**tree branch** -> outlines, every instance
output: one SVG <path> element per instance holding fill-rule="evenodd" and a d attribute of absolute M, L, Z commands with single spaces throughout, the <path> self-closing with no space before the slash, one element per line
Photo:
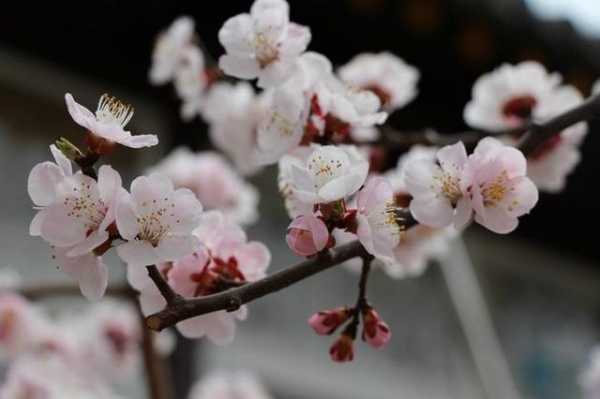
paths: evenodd
<path fill-rule="evenodd" d="M 159 331 L 186 319 L 221 310 L 234 311 L 244 304 L 287 287 L 313 275 L 321 272 L 352 258 L 369 256 L 359 241 L 354 241 L 323 253 L 318 256 L 275 273 L 255 282 L 215 294 L 191 299 L 184 299 L 176 294 L 162 277 L 155 267 L 148 268 L 151 277 L 169 304 L 165 309 L 146 318 L 146 324 L 150 329 Z M 600 94 L 590 98 L 579 106 L 545 122 L 526 124 L 517 128 L 493 134 L 525 133 L 518 146 L 526 156 L 531 154 L 539 145 L 571 125 L 600 116 Z M 397 219 L 404 224 L 405 229 L 418 224 L 407 209 L 400 209 L 397 214 Z M 469 132 L 461 134 L 462 138 L 479 139 L 492 133 Z M 428 140 L 430 144 L 444 136 L 429 133 L 430 137 L 421 136 Z M 399 139 L 411 144 L 416 144 L 417 136 Z M 451 136 L 455 143 L 459 136 Z"/>

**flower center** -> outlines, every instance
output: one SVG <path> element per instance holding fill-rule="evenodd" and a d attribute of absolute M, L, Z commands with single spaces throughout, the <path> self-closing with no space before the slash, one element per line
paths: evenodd
<path fill-rule="evenodd" d="M 439 187 L 441 195 L 447 198 L 452 204 L 452 205 L 456 205 L 458 201 L 463 196 L 460 187 L 460 183 L 461 179 L 447 172 L 442 172 L 441 174 L 433 177 L 434 181 L 436 182 Z"/>
<path fill-rule="evenodd" d="M 337 156 L 331 156 L 334 154 L 324 154 L 320 152 L 315 153 L 309 158 L 307 167 L 309 172 L 312 174 L 313 178 L 314 188 L 319 189 L 332 180 L 345 174 L 347 171 L 349 165 L 349 161 L 346 155 L 342 153 Z"/>
<path fill-rule="evenodd" d="M 515 97 L 511 99 L 504 104 L 502 109 L 502 113 L 506 119 L 514 119 L 520 121 L 526 120 L 530 118 L 532 114 L 533 110 L 537 103 L 537 100 L 533 96 L 527 95 L 522 95 L 524 96 Z"/>
<path fill-rule="evenodd" d="M 122 127 L 125 127 L 132 117 L 134 112 L 134 108 L 107 94 L 103 94 L 100 98 L 96 114 L 96 118 L 99 122 L 107 124 L 116 124 Z"/>
<path fill-rule="evenodd" d="M 107 210 L 106 206 L 96 193 L 92 191 L 92 185 L 89 183 L 82 183 L 78 186 L 73 187 L 73 193 L 65 198 L 63 202 L 63 205 L 68 208 L 67 216 L 82 220 L 83 223 L 90 233 L 98 228 L 106 216 Z"/>
<path fill-rule="evenodd" d="M 510 190 L 508 186 L 508 173 L 504 170 L 491 182 L 484 185 L 481 191 L 483 198 L 483 203 L 485 207 L 495 207 L 498 203 L 504 199 L 506 195 Z"/>
<path fill-rule="evenodd" d="M 171 227 L 167 218 L 175 218 L 175 213 L 170 213 L 175 206 L 173 202 L 169 204 L 169 198 L 165 197 L 162 204 L 158 204 L 156 199 L 150 203 L 146 201 L 141 204 L 143 208 L 152 207 L 137 219 L 139 230 L 138 239 L 147 241 L 155 247 L 159 244 L 160 240 L 169 233 Z M 180 223 L 180 219 L 175 219 L 174 223 Z"/>
<path fill-rule="evenodd" d="M 256 59 L 258 62 L 261 69 L 263 69 L 269 65 L 274 62 L 279 58 L 279 52 L 277 43 L 273 43 L 265 33 L 257 33 L 254 40 L 253 45 L 256 55 Z"/>

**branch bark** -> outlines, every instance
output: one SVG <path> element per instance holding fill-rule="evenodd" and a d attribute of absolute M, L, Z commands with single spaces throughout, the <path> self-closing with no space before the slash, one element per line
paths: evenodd
<path fill-rule="evenodd" d="M 287 268 L 257 281 L 243 286 L 207 296 L 190 299 L 183 298 L 174 293 L 158 272 L 151 272 L 153 267 L 149 267 L 149 274 L 167 301 L 168 305 L 164 310 L 151 315 L 146 318 L 146 324 L 150 329 L 158 331 L 189 318 L 221 310 L 234 311 L 244 304 L 280 290 L 352 258 L 369 256 L 359 241 L 354 241 L 323 253 L 316 257 Z M 556 117 L 542 123 L 530 123 L 506 132 L 495 133 L 494 135 L 509 133 L 525 133 L 518 146 L 525 155 L 529 155 L 540 145 L 566 128 L 577 123 L 594 118 L 600 114 L 600 94 L 590 98 L 579 106 Z M 417 223 L 408 210 L 404 209 L 398 212 L 398 220 L 404 222 L 405 228 L 410 228 Z M 487 134 L 476 132 L 466 132 L 471 139 L 480 139 Z M 402 139 L 408 144 L 416 144 L 417 136 Z M 430 143 L 436 138 L 444 137 L 439 135 L 429 136 L 429 144 L 439 145 L 439 143 Z M 458 135 L 451 138 L 455 140 L 460 139 Z"/>

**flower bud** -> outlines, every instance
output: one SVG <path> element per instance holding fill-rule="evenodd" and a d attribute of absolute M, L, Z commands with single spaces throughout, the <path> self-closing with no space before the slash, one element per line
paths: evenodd
<path fill-rule="evenodd" d="M 373 308 L 369 307 L 363 311 L 363 320 L 364 324 L 362 338 L 365 341 L 374 348 L 379 349 L 388 343 L 391 337 L 391 331 L 388 325 L 384 322 L 376 311 Z"/>
<path fill-rule="evenodd" d="M 322 311 L 316 313 L 309 318 L 308 323 L 318 335 L 330 335 L 340 326 L 347 321 L 350 315 L 349 309 L 345 307 L 340 307 L 335 309 Z"/>
<path fill-rule="evenodd" d="M 333 344 L 330 349 L 330 356 L 333 361 L 338 362 L 348 362 L 353 360 L 353 338 L 346 334 L 342 334 Z"/>
<path fill-rule="evenodd" d="M 324 249 L 329 241 L 330 236 L 327 227 L 322 220 L 312 215 L 302 215 L 293 220 L 288 228 L 286 239 L 288 245 L 293 252 L 301 256 L 310 256 L 315 254 Z"/>

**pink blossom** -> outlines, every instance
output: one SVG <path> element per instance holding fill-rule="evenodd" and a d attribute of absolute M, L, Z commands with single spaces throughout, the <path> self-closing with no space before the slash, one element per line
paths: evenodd
<path fill-rule="evenodd" d="M 526 177 L 526 159 L 520 151 L 512 147 L 504 145 L 496 139 L 489 137 L 480 141 L 465 167 L 463 185 L 467 188 L 476 222 L 497 233 L 504 234 L 511 232 L 517 227 L 519 217 L 529 212 L 536 205 L 538 198 L 538 191 L 532 181 Z"/>
<path fill-rule="evenodd" d="M 528 61 L 515 65 L 505 64 L 478 79 L 473 86 L 472 100 L 466 106 L 464 112 L 464 119 L 471 126 L 492 131 L 497 131 L 519 126 L 530 119 L 537 119 L 541 116 L 538 113 L 539 107 L 551 97 L 560 84 L 562 79 L 558 73 L 548 73 L 543 65 L 536 62 Z"/>
<path fill-rule="evenodd" d="M 472 213 L 469 199 L 465 197 L 463 171 L 467 162 L 467 155 L 463 142 L 444 147 L 437 152 L 436 157 L 439 164 L 426 159 L 416 160 L 407 164 L 404 174 L 404 180 L 408 192 L 413 198 L 410 204 L 411 213 L 417 221 L 430 227 L 440 228 L 454 223 L 455 228 L 462 228 L 470 219 Z"/>
<path fill-rule="evenodd" d="M 167 178 L 158 174 L 136 178 L 131 185 L 131 193 L 120 196 L 116 214 L 116 224 L 120 234 L 127 242 L 117 247 L 117 253 L 128 264 L 142 266 L 177 260 L 200 249 L 201 245 L 197 237 L 192 234 L 200 220 L 203 207 L 191 190 L 182 188 L 175 189 L 171 181 Z"/>
<path fill-rule="evenodd" d="M 79 172 L 63 179 L 55 187 L 55 201 L 43 210 L 44 216 L 40 226 L 41 237 L 54 246 L 62 248 L 70 247 L 67 256 L 79 256 L 90 252 L 105 242 L 109 237 L 107 229 L 115 220 L 115 210 L 118 197 L 123 194 L 122 184 L 120 175 L 108 165 L 103 165 L 99 170 L 97 181 Z"/>
<path fill-rule="evenodd" d="M 30 225 L 30 234 L 34 236 L 41 236 L 41 226 L 46 213 L 45 208 L 54 203 L 57 198 L 57 187 L 60 182 L 73 174 L 71 163 L 55 145 L 51 145 L 50 149 L 56 163 L 47 161 L 37 164 L 31 171 L 28 177 L 27 189 L 30 197 L 38 211 Z"/>
<path fill-rule="evenodd" d="M 222 156 L 215 152 L 207 152 L 194 153 L 184 148 L 177 148 L 150 171 L 166 175 L 171 180 L 176 188 L 187 188 L 191 190 L 207 210 L 213 209 L 220 210 L 233 221 L 245 225 L 254 223 L 258 217 L 258 192 L 255 187 L 241 179 Z"/>
<path fill-rule="evenodd" d="M 318 335 L 330 335 L 340 326 L 348 320 L 351 315 L 350 309 L 343 307 L 322 311 L 316 313 L 311 316 L 308 321 L 309 324 Z"/>
<path fill-rule="evenodd" d="M 166 83 L 174 77 L 184 57 L 185 52 L 191 45 L 194 32 L 194 23 L 193 18 L 186 16 L 176 18 L 171 25 L 163 32 L 157 38 L 152 56 L 152 63 L 149 75 L 151 83 L 158 85 Z"/>
<path fill-rule="evenodd" d="M 396 213 L 397 207 L 395 203 L 394 196 L 391 186 L 385 178 L 379 177 L 374 177 L 369 179 L 366 185 L 359 193 L 357 199 L 357 221 L 358 225 L 357 234 L 358 238 L 368 252 L 375 256 L 390 259 L 393 255 L 391 250 L 399 244 L 402 234 L 402 230 Z"/>
<path fill-rule="evenodd" d="M 306 161 L 305 165 L 291 164 L 292 178 L 290 183 L 298 199 L 309 204 L 327 203 L 343 199 L 357 191 L 366 180 L 369 167 L 368 161 L 362 156 L 354 146 L 315 146 L 313 152 Z"/>
<path fill-rule="evenodd" d="M 353 344 L 353 338 L 346 334 L 342 334 L 332 345 L 329 352 L 331 359 L 335 362 L 347 362 L 352 361 L 354 357 Z"/>
<path fill-rule="evenodd" d="M 298 217 L 292 221 L 288 228 L 286 239 L 288 245 L 293 252 L 300 256 L 311 256 L 323 250 L 328 244 L 330 236 L 326 225 L 322 220 L 312 215 L 304 215 Z"/>
<path fill-rule="evenodd" d="M 353 58 L 350 62 L 339 68 L 338 73 L 342 80 L 349 85 L 374 92 L 378 96 L 383 107 L 389 111 L 393 111 L 404 106 L 415 98 L 417 94 L 417 89 L 416 85 L 419 78 L 419 70 L 407 64 L 400 58 L 388 52 L 376 53 L 367 53 L 360 54 Z"/>
<path fill-rule="evenodd" d="M 373 308 L 369 307 L 363 311 L 363 319 L 364 325 L 362 337 L 367 343 L 373 347 L 378 349 L 386 345 L 391 338 L 391 331 L 388 325 L 384 322 L 376 311 Z"/>
<path fill-rule="evenodd" d="M 173 289 L 181 295 L 189 298 L 212 294 L 230 286 L 263 278 L 270 261 L 270 252 L 263 244 L 256 242 L 248 242 L 245 234 L 241 228 L 227 220 L 219 211 L 205 212 L 195 233 L 203 244 L 204 249 L 171 263 L 158 266 Z M 206 336 L 213 342 L 220 345 L 229 344 L 234 338 L 236 320 L 244 320 L 247 316 L 247 308 L 243 306 L 235 312 L 219 311 L 189 319 L 177 324 L 177 328 L 185 337 L 196 338 Z M 144 313 L 148 314 L 162 309 L 166 303 L 147 275 L 136 269 L 129 272 L 129 280 L 141 293 L 140 299 Z"/>
<path fill-rule="evenodd" d="M 219 371 L 208 375 L 196 383 L 192 388 L 189 399 L 272 399 L 256 376 L 248 372 L 242 371 Z"/>
<path fill-rule="evenodd" d="M 73 98 L 71 94 L 67 93 L 65 97 L 66 102 L 69 113 L 75 122 L 81 126 L 89 130 L 95 138 L 106 142 L 109 147 L 115 143 L 123 145 L 127 147 L 134 148 L 150 147 L 158 144 L 158 138 L 154 135 L 139 135 L 133 136 L 129 131 L 123 130 L 133 115 L 133 108 L 106 94 L 102 95 L 99 101 L 97 110 L 95 114 L 91 113 L 88 109 L 77 103 Z"/>
<path fill-rule="evenodd" d="M 258 87 L 272 87 L 283 82 L 293 73 L 296 60 L 300 54 L 304 52 L 311 38 L 310 30 L 305 27 L 289 22 L 289 4 L 284 0 L 256 0 L 251 7 L 250 14 L 240 14 L 227 20 L 219 32 L 219 41 L 224 46 L 227 53 L 219 58 L 219 66 L 227 74 L 242 79 L 251 79 L 258 78 Z"/>

